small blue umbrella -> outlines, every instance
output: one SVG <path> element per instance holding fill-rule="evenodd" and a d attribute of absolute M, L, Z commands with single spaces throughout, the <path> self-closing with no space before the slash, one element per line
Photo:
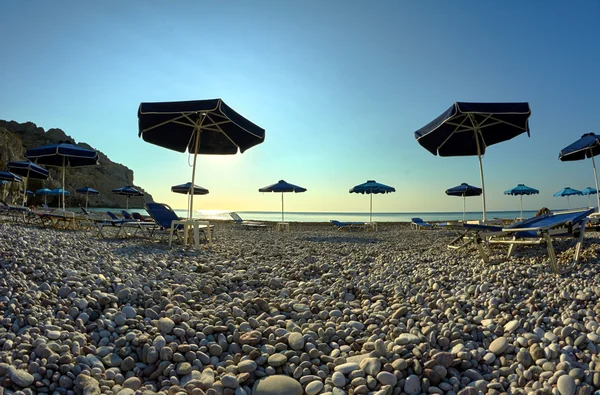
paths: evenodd
<path fill-rule="evenodd" d="M 207 100 L 141 103 L 138 110 L 138 120 L 139 136 L 146 142 L 183 153 L 187 151 L 194 155 L 191 184 L 195 184 L 196 161 L 198 154 L 220 155 L 242 153 L 248 149 L 263 142 L 265 138 L 265 130 L 244 117 L 227 105 L 220 99 L 211 99 Z M 191 195 L 188 213 L 190 218 L 193 211 L 193 195 Z"/>
<path fill-rule="evenodd" d="M 520 216 L 522 219 L 523 215 L 522 213 L 523 209 L 523 195 L 528 195 L 539 194 L 539 190 L 526 186 L 523 184 L 518 184 L 517 186 L 511 189 L 504 191 L 504 194 L 507 195 L 520 196 L 520 212 L 521 212 Z"/>
<path fill-rule="evenodd" d="M 38 195 L 40 195 L 44 196 L 44 204 L 47 204 L 47 195 L 51 194 L 51 190 L 47 188 L 44 188 L 37 190 L 34 192 Z"/>
<path fill-rule="evenodd" d="M 202 187 L 197 185 L 192 186 L 192 182 L 188 182 L 188 183 L 177 185 L 171 187 L 171 191 L 175 193 L 186 194 L 188 195 L 188 209 L 189 211 L 190 204 L 191 194 L 196 195 L 204 195 L 209 193 L 208 189 Z M 189 218 L 191 218 L 191 213 L 188 211 Z"/>
<path fill-rule="evenodd" d="M 472 186 L 466 183 L 461 183 L 460 185 L 448 189 L 444 192 L 449 196 L 456 196 L 463 197 L 463 222 L 465 221 L 466 207 L 466 197 L 476 196 L 480 196 L 482 193 L 482 189 L 477 187 Z"/>
<path fill-rule="evenodd" d="M 485 154 L 487 147 L 513 138 L 523 133 L 529 134 L 528 118 L 532 114 L 528 103 L 474 103 L 456 102 L 449 109 L 425 126 L 414 133 L 418 143 L 434 155 L 447 156 L 478 156 L 482 188 L 483 220 L 486 221 L 486 211 L 485 188 L 481 156 Z"/>
<path fill-rule="evenodd" d="M 59 143 L 28 149 L 25 155 L 26 158 L 33 161 L 37 164 L 58 167 L 62 167 L 62 188 L 64 191 L 65 185 L 65 169 L 67 166 L 72 167 L 82 167 L 98 165 L 98 154 L 96 151 L 81 147 L 68 142 L 59 142 Z M 65 200 L 63 195 L 63 210 L 65 209 L 64 204 Z"/>
<path fill-rule="evenodd" d="M 297 193 L 305 192 L 307 189 L 293 184 L 288 183 L 284 180 L 280 180 L 275 184 L 270 185 L 259 189 L 259 192 L 270 192 L 281 193 L 282 213 L 282 223 L 284 220 L 284 201 L 283 194 L 292 192 Z"/>
<path fill-rule="evenodd" d="M 34 192 L 30 190 L 26 190 L 25 193 L 25 194 L 30 196 L 34 196 Z"/>
<path fill-rule="evenodd" d="M 583 190 L 582 191 L 582 195 L 587 195 L 588 197 L 588 206 L 591 206 L 590 196 L 594 194 L 597 194 L 598 191 L 597 190 L 590 187 L 588 187 Z"/>
<path fill-rule="evenodd" d="M 90 187 L 81 187 L 83 188 L 76 189 L 76 193 L 83 194 L 85 194 L 86 198 L 85 207 L 87 211 L 88 205 L 88 199 L 89 195 L 99 195 L 99 191 L 96 190 Z"/>
<path fill-rule="evenodd" d="M 12 161 L 7 164 L 7 168 L 13 173 L 18 175 L 24 178 L 24 191 L 26 190 L 29 178 L 44 180 L 48 178 L 49 174 L 48 170 L 45 169 L 30 161 Z M 25 206 L 26 200 L 26 196 L 24 192 L 23 199 L 23 206 Z"/>
<path fill-rule="evenodd" d="M 70 192 L 65 190 L 62 188 L 57 188 L 52 190 L 47 194 L 50 195 L 59 196 L 59 203 L 60 203 L 60 198 L 62 195 L 62 203 L 63 211 L 65 206 L 64 198 L 65 200 L 65 196 L 69 196 L 70 194 Z M 60 207 L 60 204 L 58 204 L 57 203 L 57 207 Z"/>
<path fill-rule="evenodd" d="M 370 194 L 370 222 L 372 222 L 372 194 L 385 194 L 395 192 L 395 188 L 382 184 L 378 183 L 373 180 L 368 180 L 366 183 L 360 184 L 350 189 L 349 192 L 351 193 Z"/>
<path fill-rule="evenodd" d="M 140 196 L 144 196 L 144 194 L 133 187 L 131 186 L 125 186 L 123 187 L 117 188 L 112 190 L 112 193 L 125 196 L 127 197 L 126 209 L 128 209 L 129 198 L 131 197 Z"/>
<path fill-rule="evenodd" d="M 578 140 L 561 150 L 559 154 L 559 160 L 564 161 L 569 161 L 582 160 L 586 158 L 591 158 L 593 167 L 596 190 L 600 189 L 599 186 L 594 156 L 600 154 L 600 136 L 592 133 L 585 134 Z M 600 211 L 600 195 L 597 193 L 597 203 Z"/>
<path fill-rule="evenodd" d="M 570 206 L 569 197 L 575 195 L 582 195 L 582 192 L 578 190 L 573 189 L 569 187 L 567 187 L 557 192 L 552 196 L 557 197 L 567 197 L 568 203 L 568 208 L 570 208 Z"/>

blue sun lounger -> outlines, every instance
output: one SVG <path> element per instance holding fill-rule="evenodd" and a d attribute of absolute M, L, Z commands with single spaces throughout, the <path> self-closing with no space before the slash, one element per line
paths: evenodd
<path fill-rule="evenodd" d="M 551 268 L 554 273 L 563 273 L 569 270 L 578 262 L 586 226 L 589 220 L 588 216 L 593 213 L 595 209 L 580 209 L 557 212 L 530 218 L 501 229 L 483 231 L 478 233 L 476 239 L 476 246 L 484 262 L 489 262 L 489 257 L 483 246 L 487 244 L 506 244 L 510 245 L 507 255 L 507 259 L 512 255 L 517 245 L 536 245 L 545 244 L 547 249 Z M 574 259 L 570 267 L 563 269 L 559 268 L 552 241 L 555 237 L 574 237 L 578 239 Z"/>
<path fill-rule="evenodd" d="M 433 229 L 434 225 L 428 223 L 423 221 L 421 218 L 411 218 L 411 228 L 417 229 Z"/>
<path fill-rule="evenodd" d="M 439 223 L 438 228 L 453 230 L 457 232 L 457 236 L 448 243 L 447 247 L 451 249 L 461 249 L 467 247 L 472 244 L 475 244 L 481 233 L 499 232 L 503 229 L 501 226 L 491 225 L 486 225 L 474 223 L 453 222 Z"/>
<path fill-rule="evenodd" d="M 366 230 L 368 227 L 366 223 L 362 222 L 343 222 L 335 220 L 333 220 L 329 221 L 333 224 L 335 228 L 339 231 L 346 229 L 353 230 Z"/>

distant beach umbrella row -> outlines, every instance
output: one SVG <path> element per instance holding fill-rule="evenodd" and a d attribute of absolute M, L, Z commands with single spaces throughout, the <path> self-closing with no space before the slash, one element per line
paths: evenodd
<path fill-rule="evenodd" d="M 368 180 L 366 183 L 360 184 L 350 189 L 349 192 L 351 193 L 370 194 L 370 218 L 369 222 L 372 222 L 372 194 L 385 194 L 395 192 L 395 188 L 388 186 L 384 184 L 380 184 L 373 180 Z"/>
<path fill-rule="evenodd" d="M 599 188 L 598 183 L 598 179 L 594 157 L 600 153 L 600 136 L 596 135 L 593 133 L 588 133 L 581 136 L 581 138 L 570 145 L 561 150 L 559 154 L 559 160 L 564 161 L 571 161 L 582 160 L 586 158 L 591 158 L 594 172 L 594 179 L 596 187 L 596 192 Z M 596 193 L 597 197 L 597 206 L 600 211 L 600 195 Z"/>
<path fill-rule="evenodd" d="M 463 222 L 465 221 L 466 207 L 466 197 L 476 196 L 480 196 L 482 193 L 482 189 L 477 187 L 472 186 L 466 183 L 461 183 L 460 185 L 452 188 L 447 189 L 445 192 L 448 196 L 456 196 L 463 197 Z"/>
<path fill-rule="evenodd" d="M 144 194 L 135 188 L 131 186 L 123 186 L 125 187 L 116 188 L 112 190 L 112 193 L 119 195 L 121 195 L 126 196 L 127 200 L 126 205 L 126 209 L 128 209 L 129 201 L 130 197 L 133 197 L 144 196 Z"/>
<path fill-rule="evenodd" d="M 523 196 L 528 195 L 539 194 L 539 190 L 527 186 L 523 184 L 518 184 L 517 186 L 511 189 L 505 191 L 504 194 L 507 195 L 520 196 L 520 217 L 523 218 Z"/>
<path fill-rule="evenodd" d="M 27 195 L 27 186 L 29 178 L 44 180 L 49 177 L 49 172 L 45 169 L 30 161 L 12 161 L 7 164 L 8 170 L 15 174 L 21 176 L 24 180 L 23 205 L 24 207 L 26 205 Z"/>
<path fill-rule="evenodd" d="M 85 205 L 86 211 L 88 207 L 88 203 L 89 195 L 100 195 L 99 191 L 95 190 L 94 188 L 88 187 L 82 187 L 84 188 L 80 188 L 76 189 L 76 193 L 83 194 L 85 195 Z"/>
<path fill-rule="evenodd" d="M 301 187 L 287 182 L 283 180 L 280 180 L 276 183 L 259 189 L 259 192 L 270 192 L 281 193 L 282 222 L 284 222 L 284 193 L 297 193 L 306 192 L 306 188 Z"/>

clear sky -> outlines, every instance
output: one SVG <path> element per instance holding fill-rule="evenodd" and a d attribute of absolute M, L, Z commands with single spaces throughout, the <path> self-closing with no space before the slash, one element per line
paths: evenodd
<path fill-rule="evenodd" d="M 540 195 L 525 198 L 526 208 L 566 207 L 566 200 L 551 195 L 566 186 L 580 189 L 594 185 L 591 161 L 559 163 L 558 151 L 589 131 L 600 133 L 600 1 L 519 1 L 363 1 L 355 0 L 257 1 L 34 1 L 22 0 L 0 4 L 0 119 L 31 121 L 46 129 L 59 127 L 78 141 L 85 141 L 135 171 L 135 183 L 150 192 L 156 200 L 185 209 L 186 197 L 170 193 L 170 186 L 191 181 L 190 156 L 148 144 L 138 137 L 136 112 L 140 102 L 221 98 L 231 107 L 266 130 L 266 142 L 236 156 L 199 156 L 196 183 L 211 190 L 209 195 L 196 198 L 195 209 L 279 210 L 279 195 L 259 193 L 257 189 L 282 179 L 307 188 L 308 192 L 286 197 L 286 209 L 293 211 L 367 211 L 368 196 L 349 194 L 348 189 L 371 178 L 396 188 L 397 193 L 374 197 L 376 211 L 462 211 L 462 200 L 444 195 L 445 189 L 464 182 L 480 186 L 477 157 L 437 157 L 422 149 L 412 133 L 446 110 L 454 101 L 529 101 L 531 138 L 524 136 L 490 147 L 484 158 L 488 210 L 518 209 L 518 199 L 501 193 L 521 182 L 540 190 Z M 469 199 L 469 210 L 481 209 L 480 198 Z M 575 197 L 570 205 L 587 205 L 587 197 Z"/>

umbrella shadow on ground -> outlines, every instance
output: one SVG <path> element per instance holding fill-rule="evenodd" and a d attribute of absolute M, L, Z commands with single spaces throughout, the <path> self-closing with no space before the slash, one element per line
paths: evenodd
<path fill-rule="evenodd" d="M 313 242 L 322 243 L 345 243 L 368 244 L 372 244 L 381 242 L 381 240 L 377 238 L 373 237 L 344 236 L 306 236 L 304 237 L 298 237 L 297 240 Z"/>

